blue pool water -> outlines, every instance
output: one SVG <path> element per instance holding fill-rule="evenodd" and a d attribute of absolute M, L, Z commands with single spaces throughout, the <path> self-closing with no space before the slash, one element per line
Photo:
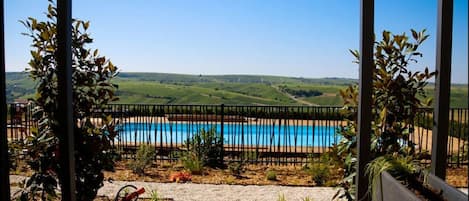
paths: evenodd
<path fill-rule="evenodd" d="M 238 145 L 242 144 L 247 145 L 274 146 L 330 146 L 337 143 L 341 138 L 336 133 L 337 127 L 333 126 L 291 125 L 271 125 L 249 124 L 237 124 L 225 123 L 223 129 L 223 140 L 226 145 Z M 189 139 L 196 133 L 202 129 L 208 130 L 214 127 L 217 133 L 221 134 L 221 124 L 199 123 L 178 123 L 126 123 L 120 125 L 120 140 L 130 142 L 172 143 L 174 144 L 183 143 Z"/>

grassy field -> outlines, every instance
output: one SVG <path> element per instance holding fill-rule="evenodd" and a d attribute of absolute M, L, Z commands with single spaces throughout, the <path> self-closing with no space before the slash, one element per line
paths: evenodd
<path fill-rule="evenodd" d="M 119 85 L 118 94 L 120 98 L 119 103 L 177 104 L 222 104 L 255 105 L 336 105 L 340 106 L 342 103 L 341 98 L 338 94 L 339 90 L 344 88 L 358 81 L 353 79 L 331 78 L 316 79 L 273 76 L 249 75 L 191 75 L 156 73 L 121 73 L 115 82 Z M 26 99 L 34 96 L 35 83 L 24 73 L 15 73 L 11 72 L 7 74 L 7 101 L 12 102 L 16 99 Z M 468 98 L 467 85 L 453 85 L 451 89 L 451 107 L 467 107 Z M 315 91 L 314 95 L 308 94 L 308 96 L 298 96 L 291 92 L 308 92 Z M 428 86 L 429 97 L 433 97 L 433 88 Z"/>

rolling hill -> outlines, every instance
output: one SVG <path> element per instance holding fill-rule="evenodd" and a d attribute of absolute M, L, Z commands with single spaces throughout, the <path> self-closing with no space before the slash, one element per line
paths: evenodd
<path fill-rule="evenodd" d="M 222 104 L 255 105 L 342 105 L 338 91 L 357 81 L 353 79 L 333 78 L 323 78 L 319 79 L 255 75 L 196 75 L 153 73 L 121 73 L 115 81 L 119 86 L 117 93 L 120 98 L 119 103 L 177 104 Z M 7 72 L 7 101 L 12 102 L 16 99 L 26 99 L 34 96 L 35 83 L 30 79 L 26 73 Z M 451 107 L 467 107 L 467 87 L 463 85 L 453 85 L 451 93 Z M 432 88 L 428 87 L 429 96 L 433 94 Z"/>

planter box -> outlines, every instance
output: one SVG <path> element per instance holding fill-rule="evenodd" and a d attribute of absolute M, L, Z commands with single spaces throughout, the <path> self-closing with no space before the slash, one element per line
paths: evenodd
<path fill-rule="evenodd" d="M 377 201 L 407 201 L 420 200 L 415 194 L 394 178 L 387 172 L 383 172 L 381 175 L 381 182 L 379 182 L 378 186 L 373 186 L 375 195 L 372 197 Z M 468 196 L 454 188 L 435 176 L 430 174 L 427 179 L 427 184 L 439 192 L 440 192 L 444 199 L 451 201 L 464 201 L 468 200 Z"/>
<path fill-rule="evenodd" d="M 377 186 L 373 186 L 374 191 L 375 195 L 372 197 L 378 201 L 412 201 L 419 200 L 419 199 L 414 193 L 409 190 L 397 180 L 393 177 L 387 172 L 383 172 L 381 175 L 381 182 L 378 182 Z"/>
<path fill-rule="evenodd" d="M 468 195 L 467 195 L 455 188 L 449 185 L 444 181 L 437 177 L 432 174 L 430 174 L 427 179 L 427 183 L 433 188 L 442 193 L 442 195 L 446 200 L 451 201 L 467 201 L 468 199 Z"/>

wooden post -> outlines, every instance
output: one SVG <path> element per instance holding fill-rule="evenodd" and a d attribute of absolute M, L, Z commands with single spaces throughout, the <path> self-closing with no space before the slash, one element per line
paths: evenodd
<path fill-rule="evenodd" d="M 453 0 L 438 0 L 437 24 L 436 65 L 436 69 L 437 73 L 435 83 L 435 101 L 434 114 L 433 118 L 434 120 L 432 136 L 432 140 L 431 173 L 439 177 L 444 180 L 446 172 L 447 145 L 449 126 L 449 103 L 451 78 L 450 80 L 451 71 L 452 34 L 453 12 Z"/>
<path fill-rule="evenodd" d="M 0 20 L 0 51 L 1 49 L 0 58 L 0 93 L 1 91 L 0 100 L 0 162 L 0 200 L 10 200 L 10 194 L 9 169 L 10 165 L 8 157 L 7 128 L 7 114 L 6 91 L 6 83 L 5 60 L 5 52 L 4 29 L 4 1 L 0 0 L 0 13 L 1 11 Z"/>
<path fill-rule="evenodd" d="M 358 136 L 357 143 L 358 141 L 357 172 L 356 181 L 357 187 L 356 196 L 356 200 L 370 200 L 370 197 L 368 193 L 368 178 L 365 173 L 366 165 L 371 161 L 370 148 L 371 121 L 372 111 L 371 113 L 372 104 L 372 82 L 374 65 L 373 58 L 374 36 L 374 0 L 360 0 L 360 49 L 359 82 L 359 94 L 358 117 Z"/>
<path fill-rule="evenodd" d="M 59 139 L 60 158 L 61 172 L 59 173 L 61 184 L 62 200 L 76 201 L 75 171 L 74 150 L 74 139 L 73 130 L 74 126 L 73 122 L 72 87 L 72 51 L 71 47 L 72 37 L 72 0 L 57 0 L 57 40 L 58 44 L 56 56 L 58 65 L 57 69 L 58 89 L 58 106 L 57 115 L 58 127 L 54 128 L 54 132 L 58 135 Z"/>

